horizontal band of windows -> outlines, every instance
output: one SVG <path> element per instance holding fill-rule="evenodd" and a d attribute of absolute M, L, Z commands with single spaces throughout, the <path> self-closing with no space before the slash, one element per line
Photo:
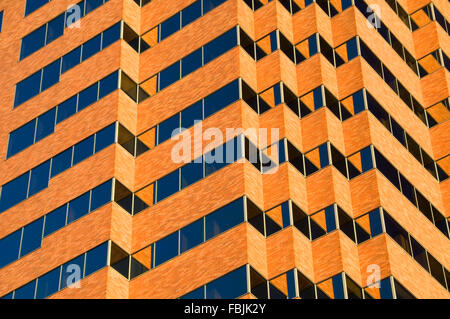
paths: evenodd
<path fill-rule="evenodd" d="M 116 142 L 116 122 L 103 129 L 46 161 L 7 183 L 3 185 L 0 190 L 0 213 L 5 211 L 48 187 L 50 179 L 102 150 Z"/>
<path fill-rule="evenodd" d="M 62 74 L 86 60 L 109 46 L 113 43 L 120 39 L 121 29 L 122 22 L 119 22 L 78 47 L 55 61 L 16 84 L 14 102 L 14 108 L 20 105 L 46 90 L 59 82 Z"/>
<path fill-rule="evenodd" d="M 112 180 L 109 180 L 63 205 L 33 222 L 10 234 L 0 240 L 0 250 L 2 253 L 0 256 L 0 269 L 15 261 L 40 248 L 42 244 L 43 239 L 48 236 L 108 203 L 112 200 Z"/>
<path fill-rule="evenodd" d="M 446 289 L 450 292 L 450 272 L 418 242 L 393 218 L 389 214 L 385 209 L 381 208 L 374 211 L 382 211 L 382 220 L 385 234 L 386 233 L 398 244 L 417 262 L 428 272 Z M 362 219 L 361 223 L 367 222 Z"/>
<path fill-rule="evenodd" d="M 76 257 L 60 266 L 33 280 L 21 287 L 0 298 L 3 299 L 44 299 L 68 287 L 71 288 L 77 287 L 78 282 L 109 265 L 108 257 L 116 245 L 112 241 L 108 241 Z"/>
<path fill-rule="evenodd" d="M 110 0 L 82 0 L 82 1 L 72 6 L 55 18 L 32 32 L 22 39 L 21 44 L 20 56 L 19 60 L 22 60 L 55 40 L 63 35 L 66 28 L 71 28 L 71 25 L 75 23 L 80 19 L 97 8 Z M 34 2 L 34 5 L 43 5 L 43 0 L 27 0 L 27 5 Z M 33 11 L 37 9 L 36 7 L 32 7 Z M 27 16 L 27 10 L 25 14 Z"/>
<path fill-rule="evenodd" d="M 46 137 L 54 133 L 56 125 L 76 114 L 87 107 L 107 96 L 119 87 L 119 70 L 104 78 L 78 93 L 41 115 L 10 133 L 9 138 L 7 152 L 7 159 L 16 154 L 22 151 Z"/>

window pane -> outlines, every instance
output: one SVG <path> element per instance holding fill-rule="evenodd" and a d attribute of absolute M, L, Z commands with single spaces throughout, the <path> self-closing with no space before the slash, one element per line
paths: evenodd
<path fill-rule="evenodd" d="M 176 232 L 160 240 L 155 243 L 155 267 L 174 257 L 178 255 L 178 232 Z"/>
<path fill-rule="evenodd" d="M 50 1 L 51 0 L 27 0 L 26 3 L 25 12 L 25 16 L 26 16 L 35 11 Z"/>
<path fill-rule="evenodd" d="M 27 198 L 27 192 L 29 176 L 29 171 L 13 180 L 2 186 L 1 192 L 0 205 L 0 212 L 4 211 L 19 203 Z"/>
<path fill-rule="evenodd" d="M 203 0 L 203 14 L 205 14 L 207 13 L 218 6 L 226 1 L 227 0 Z"/>
<path fill-rule="evenodd" d="M 74 149 L 73 164 L 74 165 L 93 155 L 94 147 L 94 136 L 90 136 L 90 137 L 75 145 Z"/>
<path fill-rule="evenodd" d="M 59 267 L 42 276 L 38 278 L 38 285 L 36 295 L 36 299 L 43 299 L 57 292 L 59 287 L 60 272 L 61 268 Z"/>
<path fill-rule="evenodd" d="M 103 4 L 103 0 L 86 0 L 86 2 L 85 15 L 86 15 L 94 10 Z"/>
<path fill-rule="evenodd" d="M 114 72 L 114 73 L 105 78 L 100 81 L 99 98 L 100 99 L 104 97 L 118 88 L 118 72 Z"/>
<path fill-rule="evenodd" d="M 60 291 L 66 287 L 75 283 L 83 278 L 84 266 L 84 262 L 85 256 L 84 254 L 80 256 L 73 259 L 62 266 L 61 278 L 60 287 Z"/>
<path fill-rule="evenodd" d="M 115 128 L 116 128 L 115 124 L 112 124 L 107 127 L 96 133 L 95 148 L 95 153 L 96 153 L 107 147 L 115 142 Z"/>
<path fill-rule="evenodd" d="M 238 100 L 239 98 L 239 81 L 234 81 L 204 99 L 204 118 L 206 118 L 218 111 L 222 109 L 226 106 Z"/>
<path fill-rule="evenodd" d="M 46 44 L 48 44 L 54 40 L 62 36 L 64 32 L 65 14 L 64 12 L 57 17 L 48 23 L 47 35 Z"/>
<path fill-rule="evenodd" d="M 98 208 L 111 201 L 111 197 L 112 181 L 110 180 L 106 182 L 93 189 L 92 191 L 91 206 L 90 211 L 96 210 Z"/>
<path fill-rule="evenodd" d="M 69 203 L 69 208 L 68 213 L 67 224 L 69 224 L 86 215 L 89 211 L 89 201 L 90 193 L 88 192 L 73 200 Z"/>
<path fill-rule="evenodd" d="M 62 65 L 61 74 L 69 70 L 80 63 L 81 61 L 81 46 L 79 46 L 79 47 L 70 52 L 62 57 Z"/>
<path fill-rule="evenodd" d="M 19 258 L 19 252 L 22 229 L 21 229 L 7 236 L 0 240 L 0 251 L 2 252 L 0 255 L 0 268 L 4 267 Z"/>
<path fill-rule="evenodd" d="M 63 102 L 58 106 L 57 111 L 57 124 L 68 118 L 74 114 L 76 113 L 77 103 L 77 94 L 69 99 Z"/>
<path fill-rule="evenodd" d="M 157 200 L 158 202 L 175 193 L 178 192 L 179 188 L 179 171 L 177 168 L 177 170 L 164 177 L 157 181 Z"/>
<path fill-rule="evenodd" d="M 101 35 L 97 35 L 97 36 L 83 44 L 82 53 L 82 61 L 84 61 L 97 53 L 101 50 Z"/>
<path fill-rule="evenodd" d="M 33 280 L 33 281 L 20 288 L 15 290 L 14 299 L 34 299 L 35 293 L 36 284 L 36 280 Z"/>
<path fill-rule="evenodd" d="M 54 132 L 56 108 L 54 108 L 40 116 L 37 120 L 36 141 L 36 142 L 53 133 Z"/>
<path fill-rule="evenodd" d="M 34 120 L 30 122 L 12 132 L 11 131 L 8 147 L 8 157 L 10 157 L 30 146 L 34 143 L 35 127 L 37 121 Z"/>
<path fill-rule="evenodd" d="M 244 221 L 243 202 L 242 198 L 233 202 L 209 215 L 205 217 L 206 236 L 206 240 L 224 232 L 229 229 L 243 222 Z"/>
<path fill-rule="evenodd" d="M 180 230 L 180 254 L 190 249 L 199 245 L 203 242 L 204 238 L 204 220 L 203 218 L 185 227 Z"/>
<path fill-rule="evenodd" d="M 182 60 L 182 77 L 183 77 L 193 72 L 198 69 L 202 66 L 202 49 L 200 48 L 201 49 L 195 51 L 184 58 Z"/>
<path fill-rule="evenodd" d="M 39 71 L 30 76 L 17 84 L 16 87 L 14 106 L 15 107 L 21 104 L 35 96 L 40 93 L 41 71 L 40 69 Z"/>
<path fill-rule="evenodd" d="M 218 38 L 209 43 L 204 46 L 204 64 L 206 64 L 224 53 L 228 51 L 232 48 L 237 45 L 237 37 L 236 28 L 234 28 L 229 31 Z"/>
<path fill-rule="evenodd" d="M 178 113 L 158 125 L 158 145 L 165 141 L 170 139 L 173 133 L 174 135 L 179 132 L 180 124 L 180 114 Z"/>
<path fill-rule="evenodd" d="M 61 59 L 58 59 L 58 60 L 47 66 L 43 69 L 43 74 L 41 91 L 43 91 L 47 89 L 55 84 L 59 82 L 60 69 L 60 65 Z"/>
<path fill-rule="evenodd" d="M 180 13 L 175 14 L 175 15 L 161 23 L 160 28 L 161 35 L 160 36 L 160 41 L 164 40 L 166 38 L 180 29 Z"/>
<path fill-rule="evenodd" d="M 206 299 L 233 299 L 247 293 L 247 280 L 246 267 L 244 266 L 206 285 Z"/>
<path fill-rule="evenodd" d="M 189 128 L 193 126 L 195 121 L 201 121 L 203 118 L 203 110 L 202 101 L 200 101 L 186 109 L 181 112 L 181 128 Z"/>
<path fill-rule="evenodd" d="M 102 45 L 102 47 L 103 49 L 107 47 L 116 41 L 120 39 L 121 25 L 121 23 L 118 23 L 103 32 Z"/>
<path fill-rule="evenodd" d="M 72 148 L 69 149 L 59 154 L 52 158 L 52 165 L 51 178 L 66 170 L 71 167 L 72 159 Z"/>
<path fill-rule="evenodd" d="M 29 189 L 28 197 L 30 197 L 44 189 L 48 187 L 49 178 L 50 164 L 50 160 L 48 160 L 48 161 L 42 164 L 37 167 L 32 169 L 31 174 Z"/>
<path fill-rule="evenodd" d="M 205 298 L 204 293 L 205 295 L 204 286 L 201 286 L 193 291 L 179 298 L 182 299 L 203 299 Z"/>
<path fill-rule="evenodd" d="M 98 89 L 98 83 L 95 83 L 95 84 L 91 86 L 79 93 L 78 112 L 85 108 L 86 107 L 97 101 Z"/>
<path fill-rule="evenodd" d="M 108 242 L 105 242 L 105 243 L 91 250 L 86 253 L 86 263 L 85 276 L 89 276 L 89 275 L 106 266 L 107 262 L 108 246 Z"/>
<path fill-rule="evenodd" d="M 203 178 L 203 164 L 202 162 L 198 163 L 195 162 L 191 162 L 181 168 L 181 189 L 182 189 L 198 181 Z"/>
<path fill-rule="evenodd" d="M 183 27 L 199 18 L 202 15 L 201 10 L 201 0 L 194 2 L 193 4 L 182 10 L 182 27 Z"/>
<path fill-rule="evenodd" d="M 66 221 L 67 209 L 67 205 L 64 205 L 47 214 L 45 218 L 45 224 L 44 237 L 49 235 L 65 226 Z"/>
<path fill-rule="evenodd" d="M 46 25 L 42 26 L 23 38 L 22 43 L 20 57 L 21 60 L 30 55 L 41 48 L 45 45 L 45 41 Z"/>
<path fill-rule="evenodd" d="M 37 249 L 41 247 L 42 236 L 43 232 L 43 225 L 44 219 L 43 217 L 38 220 L 24 227 L 23 234 L 21 249 L 20 258 Z"/>
<path fill-rule="evenodd" d="M 180 61 L 178 61 L 160 72 L 160 81 L 159 90 L 162 90 L 173 83 L 179 80 L 180 78 Z"/>

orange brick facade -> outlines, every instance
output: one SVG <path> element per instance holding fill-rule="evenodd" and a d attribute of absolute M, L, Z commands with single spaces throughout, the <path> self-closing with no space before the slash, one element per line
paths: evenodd
<path fill-rule="evenodd" d="M 241 0 L 229 0 L 139 55 L 122 39 L 62 75 L 58 83 L 13 109 L 15 87 L 17 83 L 72 50 L 119 21 L 123 21 L 140 36 L 194 2 L 194 0 L 154 0 L 140 8 L 133 0 L 110 0 L 81 19 L 81 28 L 66 29 L 64 35 L 19 62 L 21 38 L 66 10 L 73 0 L 53 0 L 24 18 L 25 0 L 0 0 L 0 11 L 4 12 L 0 43 L 0 81 L 0 185 L 3 185 L 116 121 L 137 136 L 239 77 L 256 92 L 261 92 L 282 81 L 299 97 L 323 84 L 339 101 L 365 87 L 388 112 L 436 162 L 450 154 L 450 120 L 429 128 L 424 125 L 378 75 L 363 58 L 357 57 L 337 68 L 333 67 L 321 53 L 298 64 L 293 63 L 280 49 L 255 62 L 239 45 L 139 104 L 120 89 L 57 125 L 54 133 L 10 158 L 6 156 L 10 133 L 95 82 L 120 69 L 136 83 L 141 83 L 238 24 L 255 41 L 277 29 L 294 45 L 317 33 L 334 48 L 358 35 L 425 109 L 448 97 L 450 90 L 450 72 L 444 67 L 422 78 L 413 75 L 406 64 L 373 29 L 368 28 L 364 16 L 353 6 L 330 18 L 315 2 L 292 16 L 278 0 L 271 1 L 254 11 Z M 130 255 L 245 195 L 263 210 L 268 210 L 290 199 L 309 215 L 335 203 L 354 219 L 379 207 L 383 208 L 413 237 L 448 270 L 450 266 L 450 241 L 375 168 L 349 180 L 331 165 L 305 178 L 289 163 L 282 163 L 275 174 L 261 174 L 249 162 L 238 162 L 230 165 L 133 216 L 112 202 L 43 239 L 40 248 L 0 269 L 0 296 L 5 295 L 110 239 Z M 368 265 L 377 264 L 382 278 L 391 276 L 416 298 L 449 299 L 450 293 L 385 233 L 358 245 L 338 229 L 312 241 L 292 225 L 266 237 L 245 222 L 131 280 L 126 279 L 108 266 L 81 280 L 81 288 L 60 290 L 49 298 L 178 298 L 244 265 L 248 264 L 268 280 L 295 268 L 316 284 L 344 271 L 362 288 L 367 287 Z M 243 100 L 239 100 L 202 121 L 203 130 L 210 128 L 278 128 L 280 139 L 286 138 L 303 154 L 328 141 L 346 157 L 371 144 L 381 152 L 448 221 L 450 215 L 450 179 L 439 182 L 402 146 L 368 110 L 343 121 L 338 120 L 328 108 L 321 108 L 300 119 L 283 103 L 258 116 Z M 168 141 L 136 158 L 116 143 L 51 179 L 47 188 L 0 214 L 0 239 L 12 233 L 111 178 L 115 178 L 133 193 L 182 166 L 170 160 L 171 150 L 178 141 Z M 411 32 L 384 0 L 369 0 L 381 8 L 382 21 L 417 60 L 440 48 L 450 57 L 450 38 L 435 21 Z M 430 0 L 397 0 L 409 14 L 428 4 Z M 446 0 L 432 0 L 446 19 L 450 21 L 450 6 Z M 252 293 L 241 297 L 254 298 Z"/>

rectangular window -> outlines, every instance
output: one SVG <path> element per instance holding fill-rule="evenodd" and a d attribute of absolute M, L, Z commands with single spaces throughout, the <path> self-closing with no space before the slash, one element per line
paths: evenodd
<path fill-rule="evenodd" d="M 73 200 L 69 203 L 69 208 L 68 213 L 67 224 L 69 224 L 88 214 L 89 210 L 89 201 L 90 193 L 88 192 Z"/>
<path fill-rule="evenodd" d="M 203 218 L 185 227 L 180 230 L 180 253 L 184 253 L 186 251 L 203 243 L 204 239 L 204 220 Z"/>
<path fill-rule="evenodd" d="M 38 9 L 50 1 L 51 0 L 28 0 L 26 1 L 25 12 L 25 16 L 29 15 L 30 14 Z"/>
<path fill-rule="evenodd" d="M 160 28 L 160 40 L 158 41 L 161 41 L 168 37 L 179 30 L 180 30 L 181 16 L 181 11 L 173 16 L 161 23 Z"/>
<path fill-rule="evenodd" d="M 60 273 L 61 270 L 59 266 L 58 268 L 57 268 L 38 278 L 37 283 L 38 281 L 38 284 L 36 294 L 36 299 L 43 299 L 57 292 L 59 287 Z"/>
<path fill-rule="evenodd" d="M 204 118 L 206 118 L 218 111 L 231 104 L 239 99 L 239 81 L 233 81 L 233 82 L 220 89 L 214 93 L 208 96 L 204 100 Z"/>
<path fill-rule="evenodd" d="M 180 61 L 178 61 L 160 72 L 159 77 L 159 90 L 162 90 L 180 79 Z"/>
<path fill-rule="evenodd" d="M 169 174 L 162 178 L 157 181 L 157 200 L 158 202 L 162 200 L 179 191 L 179 171 L 177 168 L 177 170 Z"/>
<path fill-rule="evenodd" d="M 79 96 L 75 95 L 57 106 L 57 118 L 56 122 L 57 124 L 70 117 L 76 113 L 77 111 L 77 103 L 78 97 Z"/>
<path fill-rule="evenodd" d="M 43 70 L 42 79 L 41 92 L 47 89 L 60 81 L 60 65 L 61 59 L 58 59 L 58 60 L 45 67 Z"/>
<path fill-rule="evenodd" d="M 36 284 L 36 280 L 33 280 L 33 281 L 25 285 L 20 288 L 15 290 L 14 297 L 14 299 L 34 299 L 35 297 Z"/>
<path fill-rule="evenodd" d="M 171 138 L 172 135 L 176 135 L 179 132 L 180 128 L 180 113 L 175 114 L 175 115 L 159 124 L 158 127 L 158 145 Z"/>
<path fill-rule="evenodd" d="M 181 60 L 182 75 L 180 76 L 184 77 L 193 72 L 201 67 L 202 67 L 203 63 L 202 48 L 200 48 L 187 56 Z"/>
<path fill-rule="evenodd" d="M 201 0 L 199 0 L 182 10 L 182 28 L 194 21 L 202 16 L 202 7 Z"/>
<path fill-rule="evenodd" d="M 35 128 L 36 124 L 36 119 L 11 132 L 10 134 L 8 146 L 7 157 L 8 158 L 16 154 L 30 146 L 34 143 Z"/>
<path fill-rule="evenodd" d="M 115 90 L 118 89 L 118 72 L 115 72 L 100 81 L 99 95 L 99 99 L 101 99 Z"/>
<path fill-rule="evenodd" d="M 0 213 L 10 208 L 19 203 L 27 198 L 27 193 L 29 177 L 29 172 L 26 173 L 18 177 L 13 180 L 2 186 L 1 192 L 0 205 Z"/>
<path fill-rule="evenodd" d="M 205 217 L 206 241 L 217 235 L 222 233 L 231 228 L 243 222 L 244 222 L 243 199 L 241 198 L 219 209 L 213 213 Z"/>
<path fill-rule="evenodd" d="M 177 256 L 178 254 L 178 247 L 179 235 L 178 231 L 160 240 L 155 243 L 155 267 Z"/>
<path fill-rule="evenodd" d="M 72 148 L 69 148 L 69 149 L 59 154 L 52 158 L 52 165 L 51 178 L 68 169 L 72 166 Z"/>
<path fill-rule="evenodd" d="M 181 112 L 181 129 L 185 128 L 189 128 L 193 126 L 195 123 L 195 121 L 201 121 L 203 118 L 203 105 L 201 100 L 193 105 L 182 111 Z"/>
<path fill-rule="evenodd" d="M 41 247 L 41 244 L 43 232 L 43 225 L 44 219 L 43 217 L 38 220 L 24 227 L 21 247 L 20 258 L 37 249 Z"/>
<path fill-rule="evenodd" d="M 49 235 L 55 232 L 60 229 L 66 225 L 67 205 L 68 204 L 65 205 L 60 207 L 49 213 L 45 216 L 45 224 L 44 237 Z"/>
<path fill-rule="evenodd" d="M 35 142 L 39 141 L 54 132 L 55 125 L 55 121 L 56 109 L 54 108 L 38 117 L 37 122 L 36 135 Z"/>
<path fill-rule="evenodd" d="M 233 299 L 243 295 L 243 294 L 247 293 L 247 271 L 246 266 L 244 266 L 206 285 L 206 299 Z"/>
<path fill-rule="evenodd" d="M 44 189 L 48 187 L 50 168 L 50 159 L 42 164 L 36 167 L 31 170 L 31 176 L 30 180 L 29 185 L 28 197 L 30 197 Z"/>
<path fill-rule="evenodd" d="M 181 168 L 181 189 L 182 189 L 198 181 L 203 178 L 203 162 L 191 162 Z"/>
<path fill-rule="evenodd" d="M 86 253 L 86 261 L 85 272 L 84 276 L 89 276 L 89 275 L 106 266 L 107 262 L 108 246 L 108 242 L 105 242 L 105 243 L 91 250 Z"/>
<path fill-rule="evenodd" d="M 96 133 L 95 144 L 95 153 L 96 153 L 102 150 L 115 142 L 115 131 L 116 125 L 112 124 L 107 127 Z"/>
<path fill-rule="evenodd" d="M 19 253 L 22 230 L 21 229 L 5 237 L 0 240 L 0 251 L 2 252 L 0 255 L 0 268 L 4 267 L 19 258 Z"/>
<path fill-rule="evenodd" d="M 68 53 L 62 57 L 62 66 L 61 73 L 64 73 L 80 63 L 81 61 L 81 46 L 80 46 Z"/>
<path fill-rule="evenodd" d="M 85 254 L 84 254 L 80 256 L 79 256 L 64 264 L 61 268 L 61 279 L 60 283 L 59 290 L 61 290 L 65 288 L 69 285 L 74 283 L 73 280 L 73 276 L 74 272 L 76 272 L 80 274 L 83 279 L 83 276 L 84 272 Z"/>
<path fill-rule="evenodd" d="M 65 14 L 66 13 L 63 13 L 59 15 L 59 16 L 52 20 L 48 23 L 46 39 L 46 45 L 58 38 L 62 36 L 64 32 Z"/>
<path fill-rule="evenodd" d="M 73 165 L 75 165 L 89 157 L 93 155 L 94 153 L 94 136 L 91 136 L 86 139 L 75 145 L 74 150 L 73 161 Z"/>
<path fill-rule="evenodd" d="M 45 24 L 31 33 L 24 37 L 22 40 L 20 56 L 20 60 L 21 60 L 27 57 L 41 48 L 45 46 L 46 36 L 46 29 L 47 25 Z"/>
<path fill-rule="evenodd" d="M 92 190 L 92 194 L 90 206 L 90 211 L 93 211 L 107 203 L 111 201 L 112 184 L 111 180 L 108 181 L 98 186 Z"/>
<path fill-rule="evenodd" d="M 236 28 L 234 28 L 204 46 L 204 64 L 206 64 L 213 60 L 237 45 L 237 35 Z"/>
<path fill-rule="evenodd" d="M 14 107 L 16 107 L 35 96 L 39 94 L 40 90 L 41 78 L 42 71 L 41 69 L 27 78 L 16 84 L 16 88 L 14 104 Z"/>
<path fill-rule="evenodd" d="M 79 93 L 78 108 L 77 112 L 78 112 L 97 101 L 98 97 L 98 82 L 84 90 Z"/>
<path fill-rule="evenodd" d="M 101 50 L 101 34 L 100 34 L 83 44 L 82 53 L 82 61 L 84 61 L 97 53 Z"/>
<path fill-rule="evenodd" d="M 85 11 L 84 15 L 86 15 L 102 5 L 103 4 L 103 0 L 86 0 L 85 3 Z"/>

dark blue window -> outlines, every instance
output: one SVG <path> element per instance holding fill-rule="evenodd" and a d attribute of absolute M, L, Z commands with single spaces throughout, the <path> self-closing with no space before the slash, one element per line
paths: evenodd
<path fill-rule="evenodd" d="M 161 23 L 160 28 L 160 41 L 164 40 L 166 38 L 180 29 L 180 13 L 175 14 L 175 15 Z"/>
<path fill-rule="evenodd" d="M 2 30 L 3 16 L 3 11 L 1 11 L 0 14 L 0 33 Z"/>
<path fill-rule="evenodd" d="M 180 78 L 180 60 L 172 65 L 160 72 L 159 77 L 160 82 L 159 86 L 159 90 L 162 90 L 173 83 L 179 80 Z"/>
<path fill-rule="evenodd" d="M 9 300 L 13 299 L 13 292 L 10 293 L 2 297 L 0 297 L 0 299 Z"/>
<path fill-rule="evenodd" d="M 354 113 L 357 114 L 365 110 L 364 95 L 363 90 L 361 90 L 352 95 L 353 101 Z"/>
<path fill-rule="evenodd" d="M 36 138 L 36 142 L 40 140 L 53 133 L 54 131 L 55 123 L 55 119 L 56 109 L 54 108 L 49 111 L 38 117 L 37 121 Z"/>
<path fill-rule="evenodd" d="M 43 299 L 57 292 L 59 287 L 60 272 L 61 268 L 59 267 L 42 276 L 38 278 L 38 285 L 36 293 L 36 299 Z"/>
<path fill-rule="evenodd" d="M 352 60 L 354 58 L 359 55 L 358 52 L 357 43 L 357 39 L 355 38 L 353 38 L 346 43 L 347 49 L 347 55 L 348 61 Z"/>
<path fill-rule="evenodd" d="M 38 9 L 50 1 L 51 0 L 27 0 L 26 3 L 25 12 L 25 16 L 26 16 L 30 14 Z"/>
<path fill-rule="evenodd" d="M 180 113 L 178 113 L 158 125 L 158 145 L 165 141 L 170 139 L 174 131 L 176 130 L 176 133 L 174 133 L 174 135 L 179 132 L 180 124 Z"/>
<path fill-rule="evenodd" d="M 160 240 L 155 243 L 155 267 L 174 257 L 178 255 L 178 232 L 176 232 Z"/>
<path fill-rule="evenodd" d="M 79 93 L 78 110 L 78 112 L 85 108 L 86 107 L 97 101 L 98 97 L 98 83 L 95 83 L 95 84 L 91 86 Z"/>
<path fill-rule="evenodd" d="M 68 169 L 73 165 L 71 165 L 72 161 L 72 148 L 69 149 L 59 154 L 52 158 L 52 163 L 51 178 Z"/>
<path fill-rule="evenodd" d="M 29 176 L 29 171 L 6 184 L 2 186 L 1 192 L 0 205 L 0 212 L 4 211 L 19 203 L 27 198 L 27 192 Z"/>
<path fill-rule="evenodd" d="M 67 224 L 69 224 L 88 214 L 89 210 L 89 201 L 90 193 L 88 192 L 73 200 L 69 203 L 69 208 L 68 213 Z"/>
<path fill-rule="evenodd" d="M 343 11 L 347 8 L 352 6 L 352 0 L 342 0 L 342 11 Z"/>
<path fill-rule="evenodd" d="M 83 44 L 82 53 L 82 61 L 84 61 L 90 57 L 97 53 L 101 50 L 101 35 L 97 35 L 97 36 Z"/>
<path fill-rule="evenodd" d="M 16 154 L 21 151 L 30 146 L 34 143 L 35 128 L 36 124 L 36 119 L 30 122 L 12 132 L 11 131 L 8 147 L 8 158 Z"/>
<path fill-rule="evenodd" d="M 48 23 L 47 34 L 46 44 L 48 44 L 58 38 L 62 36 L 64 32 L 65 17 L 65 13 L 63 13 Z"/>
<path fill-rule="evenodd" d="M 118 72 L 115 72 L 100 81 L 99 98 L 100 99 L 104 97 L 112 92 L 118 88 Z"/>
<path fill-rule="evenodd" d="M 370 230 L 372 237 L 373 237 L 383 232 L 382 227 L 381 217 L 379 209 L 377 209 L 369 213 L 370 226 Z"/>
<path fill-rule="evenodd" d="M 120 39 L 121 25 L 121 23 L 118 23 L 103 32 L 102 47 L 103 49 Z"/>
<path fill-rule="evenodd" d="M 392 288 L 391 284 L 390 277 L 388 277 L 380 281 L 380 295 L 381 299 L 393 299 Z"/>
<path fill-rule="evenodd" d="M 336 222 L 334 206 L 330 206 L 326 208 L 325 209 L 325 215 L 327 232 L 330 232 L 336 229 Z"/>
<path fill-rule="evenodd" d="M 203 0 L 203 14 L 205 14 L 207 13 L 218 6 L 226 1 L 227 0 Z"/>
<path fill-rule="evenodd" d="M 231 228 L 243 222 L 244 220 L 243 203 L 243 199 L 241 198 L 223 207 L 211 214 L 205 217 L 206 239 L 207 240 L 217 235 L 222 233 Z"/>
<path fill-rule="evenodd" d="M 309 54 L 309 58 L 318 52 L 318 47 L 317 38 L 316 34 L 308 38 Z"/>
<path fill-rule="evenodd" d="M 182 59 L 182 77 L 184 77 L 189 74 L 200 68 L 203 65 L 202 60 L 202 49 L 200 48 Z"/>
<path fill-rule="evenodd" d="M 62 266 L 61 275 L 60 290 L 61 290 L 68 286 L 76 283 L 79 279 L 83 278 L 84 270 L 84 264 L 85 256 L 84 254 L 80 256 L 73 259 Z"/>
<path fill-rule="evenodd" d="M 94 151 L 94 136 L 91 136 L 86 139 L 75 145 L 74 149 L 73 164 L 74 165 L 75 165 L 80 162 L 93 155 Z"/>
<path fill-rule="evenodd" d="M 0 268 L 4 267 L 19 258 L 19 252 L 22 229 L 17 231 L 0 240 L 0 252 L 1 250 L 0 259 Z"/>
<path fill-rule="evenodd" d="M 37 249 L 41 247 L 42 236 L 43 232 L 43 225 L 44 219 L 43 217 L 38 220 L 24 227 L 23 234 L 21 249 L 20 258 Z"/>
<path fill-rule="evenodd" d="M 322 87 L 317 87 L 319 88 L 314 89 L 313 93 L 314 101 L 315 110 L 316 110 L 324 106 L 324 103 L 322 93 Z"/>
<path fill-rule="evenodd" d="M 205 295 L 204 286 L 201 286 L 193 291 L 179 298 L 182 299 L 203 299 L 205 298 L 204 293 Z"/>
<path fill-rule="evenodd" d="M 38 71 L 29 77 L 18 83 L 17 82 L 15 95 L 14 108 L 21 104 L 35 96 L 40 93 L 40 89 L 42 69 Z"/>
<path fill-rule="evenodd" d="M 62 65 L 61 74 L 64 73 L 80 63 L 81 61 L 81 46 L 80 46 L 68 53 L 62 57 Z"/>
<path fill-rule="evenodd" d="M 239 81 L 234 81 L 212 94 L 205 98 L 204 103 L 204 118 L 206 118 L 218 111 L 222 109 L 226 106 L 238 100 L 239 98 Z"/>
<path fill-rule="evenodd" d="M 86 2 L 85 15 L 86 15 L 102 5 L 103 4 L 103 0 L 86 0 Z"/>
<path fill-rule="evenodd" d="M 107 203 L 111 201 L 111 192 L 112 184 L 111 180 L 100 185 L 92 190 L 91 206 L 90 211 L 93 211 Z"/>
<path fill-rule="evenodd" d="M 55 84 L 59 82 L 60 76 L 60 65 L 61 59 L 58 59 L 58 60 L 47 66 L 43 69 L 42 82 L 41 92 L 47 89 Z"/>
<path fill-rule="evenodd" d="M 184 252 L 203 243 L 204 239 L 204 220 L 203 218 L 185 227 L 180 230 L 180 253 Z"/>
<path fill-rule="evenodd" d="M 364 148 L 366 149 L 361 150 L 361 158 L 362 164 L 361 162 L 362 167 L 362 171 L 363 173 L 373 168 L 372 155 L 370 147 Z"/>
<path fill-rule="evenodd" d="M 234 28 L 204 46 L 204 64 L 206 64 L 229 50 L 237 45 L 237 37 L 236 28 Z"/>
<path fill-rule="evenodd" d="M 332 279 L 334 296 L 334 299 L 344 299 L 344 292 L 343 283 L 342 274 L 337 274 L 339 275 L 335 275 Z"/>
<path fill-rule="evenodd" d="M 97 133 L 96 132 L 95 150 L 95 154 L 115 142 L 115 124 L 112 124 Z"/>
<path fill-rule="evenodd" d="M 195 121 L 201 121 L 203 118 L 203 110 L 202 101 L 200 101 L 186 109 L 181 112 L 181 128 L 189 128 L 195 124 Z"/>
<path fill-rule="evenodd" d="M 45 220 L 45 224 L 44 237 L 47 236 L 64 227 L 66 222 L 67 209 L 67 205 L 64 205 L 47 214 Z"/>
<path fill-rule="evenodd" d="M 206 299 L 234 299 L 246 293 L 247 293 L 247 278 L 246 267 L 244 266 L 210 283 L 206 285 Z"/>
<path fill-rule="evenodd" d="M 44 46 L 45 44 L 46 25 L 42 26 L 23 38 L 22 43 L 20 55 L 20 60 L 21 60 L 30 55 Z"/>
<path fill-rule="evenodd" d="M 35 295 L 36 284 L 36 280 L 33 280 L 33 281 L 25 285 L 20 288 L 15 290 L 14 299 L 34 299 Z"/>
<path fill-rule="evenodd" d="M 182 10 L 182 28 L 194 21 L 202 16 L 201 7 L 201 0 L 197 1 L 186 8 Z"/>
<path fill-rule="evenodd" d="M 66 21 L 66 26 L 68 27 L 79 20 L 79 16 L 75 13 L 78 13 L 77 7 L 78 5 L 80 16 L 80 18 L 84 16 L 84 6 L 85 2 L 83 1 L 79 2 L 79 3 L 69 7 L 67 10 Z"/>
<path fill-rule="evenodd" d="M 32 169 L 31 174 L 29 189 L 28 197 L 30 197 L 44 189 L 48 187 L 50 166 L 50 160 L 49 160 L 44 163 Z"/>
<path fill-rule="evenodd" d="M 323 168 L 329 165 L 329 161 L 328 150 L 327 144 L 321 144 L 323 145 L 319 146 L 319 151 L 320 163 L 321 167 L 319 168 Z"/>
<path fill-rule="evenodd" d="M 181 189 L 182 189 L 198 181 L 203 178 L 203 164 L 202 162 L 196 163 L 198 162 L 191 162 L 181 168 Z"/>
<path fill-rule="evenodd" d="M 177 170 L 169 174 L 157 181 L 157 200 L 158 202 L 162 200 L 179 191 L 179 171 L 177 168 Z"/>
<path fill-rule="evenodd" d="M 75 114 L 77 111 L 77 95 L 76 95 L 63 102 L 58 106 L 57 115 L 57 123 L 59 123 Z"/>
<path fill-rule="evenodd" d="M 105 243 L 91 250 L 86 253 L 86 264 L 85 275 L 83 276 L 88 276 L 93 273 L 101 269 L 106 266 L 107 262 L 108 244 L 108 242 L 105 242 Z"/>

